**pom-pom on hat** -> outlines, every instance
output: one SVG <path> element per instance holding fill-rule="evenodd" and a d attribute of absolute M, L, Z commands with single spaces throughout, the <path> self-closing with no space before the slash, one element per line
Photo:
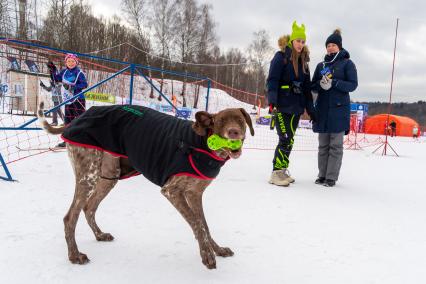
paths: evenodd
<path fill-rule="evenodd" d="M 327 39 L 325 44 L 326 48 L 329 43 L 333 43 L 337 45 L 341 51 L 342 47 L 342 40 L 341 31 L 340 29 L 336 29 Z"/>

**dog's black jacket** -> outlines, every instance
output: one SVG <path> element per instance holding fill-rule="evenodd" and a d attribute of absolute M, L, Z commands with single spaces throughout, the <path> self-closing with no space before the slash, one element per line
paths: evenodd
<path fill-rule="evenodd" d="M 128 158 L 132 167 L 156 185 L 163 186 L 169 177 L 173 175 L 187 175 L 203 179 L 212 179 L 216 177 L 226 160 L 217 156 L 208 149 L 205 137 L 197 135 L 192 128 L 192 122 L 173 117 L 142 106 L 121 105 L 113 106 L 96 106 L 92 107 L 79 117 L 71 122 L 62 134 L 62 138 L 69 143 L 84 147 L 93 148 L 108 152 L 114 155 Z"/>

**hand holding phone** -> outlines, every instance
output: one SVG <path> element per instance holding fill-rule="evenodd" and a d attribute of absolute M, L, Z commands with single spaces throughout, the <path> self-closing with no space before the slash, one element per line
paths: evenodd
<path fill-rule="evenodd" d="M 320 72 L 322 76 L 325 76 L 330 79 L 332 78 L 332 73 L 329 67 L 327 66 L 323 68 Z"/>

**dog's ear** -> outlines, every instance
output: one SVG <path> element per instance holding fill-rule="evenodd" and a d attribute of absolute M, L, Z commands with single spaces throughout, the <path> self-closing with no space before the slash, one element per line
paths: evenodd
<path fill-rule="evenodd" d="M 254 134 L 254 129 L 252 123 L 251 117 L 250 116 L 246 111 L 245 109 L 241 108 L 240 109 L 240 110 L 242 113 L 244 117 L 246 122 L 250 129 L 250 133 L 253 137 L 255 133 Z"/>
<path fill-rule="evenodd" d="M 206 129 L 214 127 L 213 126 L 213 115 L 212 115 L 205 111 L 200 111 L 195 114 L 195 120 L 196 120 L 192 127 L 193 129 L 198 135 L 203 136 L 207 135 L 207 133 Z"/>

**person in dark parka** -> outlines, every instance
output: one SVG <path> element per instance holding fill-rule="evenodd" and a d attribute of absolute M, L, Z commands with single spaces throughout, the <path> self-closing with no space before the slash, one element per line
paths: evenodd
<path fill-rule="evenodd" d="M 318 164 L 319 172 L 318 177 L 315 183 L 327 186 L 334 186 L 339 176 L 343 155 L 343 139 L 344 135 L 349 133 L 350 125 L 350 99 L 349 92 L 353 92 L 358 86 L 357 72 L 356 67 L 350 58 L 349 52 L 342 47 L 342 39 L 340 30 L 337 29 L 327 38 L 326 43 L 327 54 L 325 56 L 324 61 L 318 64 L 314 73 L 312 80 L 312 86 L 313 92 L 317 92 L 318 96 L 315 105 L 315 110 L 317 119 L 313 124 L 313 131 L 319 133 L 318 137 L 319 141 Z"/>
<path fill-rule="evenodd" d="M 269 107 L 269 111 L 273 113 L 276 118 L 276 130 L 279 137 L 279 142 L 276 148 L 273 160 L 273 171 L 269 182 L 276 185 L 287 186 L 295 180 L 288 172 L 289 158 L 293 145 L 295 132 L 297 128 L 300 117 L 306 110 L 313 121 L 315 119 L 312 99 L 310 73 L 308 64 L 309 60 L 309 52 L 307 46 L 305 45 L 306 37 L 304 25 L 298 26 L 294 20 L 291 35 L 282 37 L 277 41 L 280 49 L 275 55 L 271 62 L 267 82 L 267 88 Z"/>

